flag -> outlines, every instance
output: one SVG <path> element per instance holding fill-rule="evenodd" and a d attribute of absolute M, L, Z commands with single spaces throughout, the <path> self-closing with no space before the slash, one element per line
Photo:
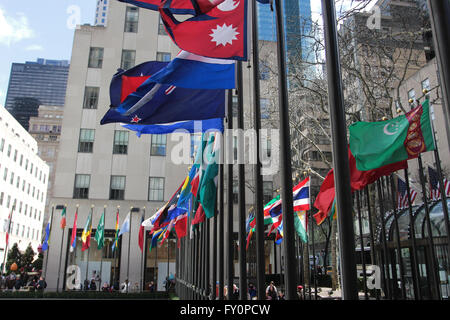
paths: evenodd
<path fill-rule="evenodd" d="M 275 238 L 275 243 L 278 245 L 280 245 L 283 239 L 284 234 L 283 229 L 283 225 L 282 220 L 280 224 L 277 228 L 277 230 Z"/>
<path fill-rule="evenodd" d="M 104 239 L 104 233 L 105 225 L 104 227 L 105 217 L 105 212 L 103 212 L 98 224 L 95 235 L 95 239 L 97 242 L 97 246 L 98 250 L 101 250 L 104 246 L 105 237 Z"/>
<path fill-rule="evenodd" d="M 296 186 L 293 189 L 293 201 L 294 211 L 305 211 L 310 209 L 310 177 L 308 177 L 302 181 Z"/>
<path fill-rule="evenodd" d="M 141 252 L 143 252 L 144 240 L 145 227 L 142 225 L 145 219 L 145 211 L 144 211 L 141 218 L 141 221 L 139 229 L 138 244 L 141 250 Z"/>
<path fill-rule="evenodd" d="M 408 195 L 406 183 L 399 177 L 397 177 L 397 209 L 399 210 L 408 207 Z M 417 195 L 416 191 L 412 189 L 410 189 L 411 203 L 413 203 L 414 202 Z"/>
<path fill-rule="evenodd" d="M 143 134 L 167 134 L 175 132 L 182 132 L 191 133 L 211 131 L 217 131 L 222 132 L 224 131 L 223 120 L 222 118 L 213 118 L 215 119 L 181 121 L 173 123 L 147 125 L 125 124 L 121 126 L 131 131 L 135 131 L 137 136 L 139 137 Z"/>
<path fill-rule="evenodd" d="M 226 0 L 217 5 L 212 5 L 210 10 L 206 12 L 197 12 L 193 17 L 181 22 L 177 20 L 172 12 L 175 2 L 172 0 L 164 0 L 159 9 L 162 20 L 166 28 L 168 34 L 178 47 L 189 52 L 206 57 L 239 60 L 247 60 L 247 0 Z M 184 0 L 198 6 L 199 0 Z"/>
<path fill-rule="evenodd" d="M 150 77 L 150 81 L 162 84 L 171 85 L 182 88 L 201 89 L 232 89 L 236 88 L 235 79 L 235 60 L 230 60 L 209 58 L 190 53 L 186 51 L 182 50 L 168 65 L 155 74 Z"/>
<path fill-rule="evenodd" d="M 5 234 L 6 232 L 6 243 L 5 247 L 7 247 L 9 242 L 9 235 L 11 227 L 12 217 L 15 207 L 13 207 L 9 215 L 8 216 L 8 220 L 6 220 L 4 224 L 4 229 L 3 227 Z"/>
<path fill-rule="evenodd" d="M 150 61 L 136 66 L 126 71 L 120 70 L 113 76 L 110 86 L 110 108 L 99 122 L 103 125 L 108 123 L 141 124 L 160 124 L 191 120 L 204 120 L 224 117 L 225 90 L 221 89 L 210 90 L 204 89 L 189 89 L 160 84 L 150 81 L 150 76 L 167 66 L 167 62 Z"/>
<path fill-rule="evenodd" d="M 120 229 L 118 236 L 119 237 L 123 234 L 129 232 L 130 232 L 130 216 L 131 212 L 129 212 L 126 217 Z"/>
<path fill-rule="evenodd" d="M 254 211 L 252 211 L 249 215 L 246 221 L 246 233 L 248 234 L 247 237 L 246 250 L 248 250 L 248 247 L 252 236 L 255 230 L 256 220 Z"/>
<path fill-rule="evenodd" d="M 114 241 L 112 245 L 112 250 L 114 253 L 115 247 L 116 249 L 118 245 L 119 233 L 119 209 L 117 209 L 116 216 L 115 233 L 115 237 Z"/>
<path fill-rule="evenodd" d="M 367 185 L 372 183 L 382 176 L 388 175 L 394 172 L 409 167 L 406 160 L 390 164 L 373 170 L 363 171 L 358 170 L 356 166 L 356 160 L 354 157 L 350 148 L 348 148 L 348 152 L 350 172 L 350 182 L 352 191 L 361 190 Z M 320 211 L 313 216 L 315 219 L 317 224 L 320 225 L 331 211 L 335 195 L 334 180 L 334 172 L 332 168 L 325 178 L 320 188 L 319 194 L 318 194 L 314 203 L 314 207 Z"/>
<path fill-rule="evenodd" d="M 160 236 L 165 230 L 163 229 L 158 229 L 153 233 L 151 242 L 149 250 L 150 253 L 152 249 L 153 248 L 157 246 L 157 244 L 158 240 Z"/>
<path fill-rule="evenodd" d="M 72 252 L 75 250 L 76 246 L 76 241 L 77 235 L 76 237 L 77 231 L 77 224 L 78 206 L 75 213 L 75 214 L 73 226 L 71 235 L 71 239 L 70 252 Z"/>
<path fill-rule="evenodd" d="M 405 160 L 417 158 L 419 154 L 426 151 L 430 151 L 435 149 L 429 113 L 429 102 L 427 99 L 423 104 L 418 106 L 406 114 L 387 121 L 371 122 L 356 122 L 349 127 L 350 135 L 349 140 L 351 151 L 356 160 L 356 166 L 358 170 L 365 171 L 379 168 L 386 165 Z"/>
<path fill-rule="evenodd" d="M 308 224 L 307 212 L 303 210 L 304 211 L 298 211 L 294 213 L 294 223 L 295 229 L 298 235 L 303 242 L 306 243 L 308 242 L 307 226 Z"/>
<path fill-rule="evenodd" d="M 430 198 L 433 200 L 439 200 L 441 197 L 439 178 L 436 169 L 435 171 L 432 167 L 428 166 L 429 177 L 430 193 Z M 450 196 L 450 184 L 448 180 L 444 178 L 443 179 L 445 192 L 447 197 Z"/>
<path fill-rule="evenodd" d="M 81 237 L 82 243 L 82 251 L 84 251 L 90 247 L 90 241 L 92 230 L 92 209 L 87 218 L 87 220 Z"/>
<path fill-rule="evenodd" d="M 61 218 L 60 225 L 61 229 L 64 229 L 66 226 L 66 207 L 65 205 L 61 213 Z"/>
<path fill-rule="evenodd" d="M 52 214 L 49 218 L 48 222 L 45 229 L 45 237 L 41 248 L 43 252 L 44 251 L 48 250 L 49 246 L 49 245 L 48 241 L 49 243 L 50 231 L 51 226 Z"/>
<path fill-rule="evenodd" d="M 158 11 L 158 9 L 161 3 L 161 0 L 118 0 L 121 2 L 127 3 L 143 8 L 151 10 Z M 174 13 L 181 14 L 186 14 L 191 13 L 191 14 L 195 12 L 192 5 L 189 5 L 189 2 L 179 1 L 175 1 L 175 4 L 174 4 L 172 9 Z"/>
<path fill-rule="evenodd" d="M 206 153 L 203 157 L 208 159 L 204 165 L 206 166 L 204 173 L 201 177 L 198 189 L 199 194 L 198 195 L 199 201 L 203 208 L 206 218 L 212 218 L 215 214 L 215 207 L 217 195 L 218 164 L 216 160 L 217 154 L 218 156 L 219 142 L 216 134 L 211 135 Z"/>
<path fill-rule="evenodd" d="M 191 223 L 192 225 L 196 225 L 205 221 L 205 213 L 201 204 L 200 204 L 197 209 L 195 214 L 194 218 Z"/>
<path fill-rule="evenodd" d="M 178 0 L 173 0 L 170 11 L 176 14 L 194 14 L 197 12 L 209 12 L 210 8 L 225 0 L 198 0 L 195 7 L 190 1 Z M 143 8 L 151 10 L 157 11 L 161 3 L 161 0 L 119 0 L 119 1 L 137 6 Z M 261 2 L 265 0 L 257 0 Z"/>

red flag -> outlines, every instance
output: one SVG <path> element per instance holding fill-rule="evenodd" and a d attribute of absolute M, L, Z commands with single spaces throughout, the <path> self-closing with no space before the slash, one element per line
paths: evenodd
<path fill-rule="evenodd" d="M 174 227 L 176 232 L 177 236 L 179 239 L 186 236 L 187 234 L 187 214 L 185 214 L 181 217 L 183 218 L 178 219 Z"/>
<path fill-rule="evenodd" d="M 350 168 L 350 179 L 352 192 L 363 189 L 366 186 L 374 182 L 379 178 L 390 174 L 396 171 L 407 168 L 407 161 L 402 161 L 384 166 L 379 168 L 367 171 L 359 171 L 356 167 L 356 160 L 348 147 L 349 164 Z M 327 175 L 321 186 L 320 191 L 316 198 L 314 206 L 321 212 L 317 213 L 316 222 L 323 223 L 323 215 L 328 215 L 331 209 L 335 197 L 334 178 L 334 173 L 332 168 Z"/>
<path fill-rule="evenodd" d="M 194 225 L 198 224 L 205 221 L 205 216 L 206 218 L 202 205 L 200 204 L 195 214 L 194 219 L 191 224 Z"/>
<path fill-rule="evenodd" d="M 141 219 L 141 224 L 140 224 L 138 240 L 138 244 L 141 250 L 141 252 L 143 252 L 144 238 L 144 226 L 142 226 L 142 224 L 144 220 L 145 212 L 144 212 Z"/>
<path fill-rule="evenodd" d="M 240 60 L 247 60 L 247 23 L 246 19 L 247 11 L 247 0 L 226 0 L 222 2 L 216 1 L 211 5 L 211 9 L 205 13 L 200 12 L 193 17 L 182 22 L 178 21 L 173 15 L 172 8 L 174 4 L 174 0 L 164 0 L 159 8 L 160 13 L 168 34 L 178 47 L 188 52 L 207 57 Z M 185 0 L 183 1 L 195 3 L 197 7 L 201 1 L 197 0 Z"/>
<path fill-rule="evenodd" d="M 320 211 L 313 215 L 313 216 L 316 221 L 316 224 L 319 225 L 323 223 L 326 219 L 328 215 L 328 214 L 321 211 Z"/>

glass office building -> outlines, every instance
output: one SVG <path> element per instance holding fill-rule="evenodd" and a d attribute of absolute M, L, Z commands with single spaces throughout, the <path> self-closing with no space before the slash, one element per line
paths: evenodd
<path fill-rule="evenodd" d="M 39 105 L 63 106 L 65 102 L 65 98 L 69 66 L 68 60 L 57 60 L 37 59 L 37 62 L 13 63 L 12 65 L 9 82 L 8 90 L 5 103 L 5 107 L 26 130 L 28 130 L 30 117 L 38 115 L 38 109 Z"/>

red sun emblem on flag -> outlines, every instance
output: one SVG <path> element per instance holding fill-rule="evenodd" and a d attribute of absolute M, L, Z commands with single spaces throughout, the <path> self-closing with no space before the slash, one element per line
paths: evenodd
<path fill-rule="evenodd" d="M 143 119 L 140 118 L 136 115 L 132 118 L 131 122 L 133 123 L 137 123 Z"/>

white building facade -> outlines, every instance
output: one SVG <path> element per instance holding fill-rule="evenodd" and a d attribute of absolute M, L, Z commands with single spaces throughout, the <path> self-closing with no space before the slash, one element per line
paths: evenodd
<path fill-rule="evenodd" d="M 0 232 L 0 260 L 3 264 L 5 252 L 17 243 L 20 251 L 24 252 L 30 243 L 36 254 L 42 239 L 44 217 L 49 173 L 49 167 L 38 155 L 38 148 L 36 140 L 23 128 L 5 108 L 1 107 L 0 112 L 0 221 L 2 225 Z M 9 225 L 9 245 L 6 249 L 6 233 Z M 10 225 L 8 219 L 11 213 L 12 217 Z"/>

